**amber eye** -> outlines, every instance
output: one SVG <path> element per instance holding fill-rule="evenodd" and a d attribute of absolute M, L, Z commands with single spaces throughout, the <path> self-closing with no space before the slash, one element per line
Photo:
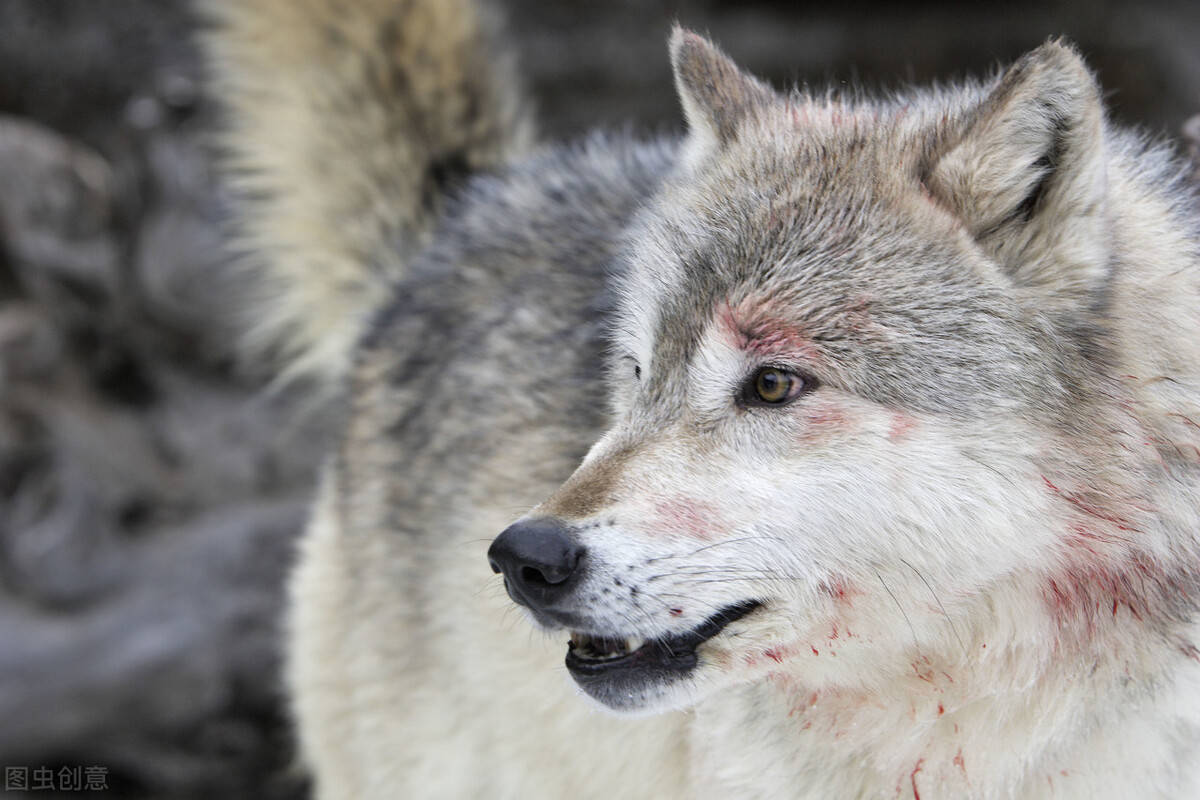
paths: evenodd
<path fill-rule="evenodd" d="M 794 373 L 776 367 L 764 367 L 757 371 L 743 392 L 743 400 L 752 405 L 780 405 L 792 400 L 813 386 L 812 381 Z"/>

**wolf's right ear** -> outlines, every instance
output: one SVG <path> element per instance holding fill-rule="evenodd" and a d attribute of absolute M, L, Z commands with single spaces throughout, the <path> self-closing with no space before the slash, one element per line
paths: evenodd
<path fill-rule="evenodd" d="M 685 158 L 693 161 L 720 148 L 734 138 L 739 124 L 746 118 L 772 103 L 778 97 L 772 89 L 741 70 L 711 42 L 696 33 L 677 25 L 673 28 L 670 40 L 670 52 L 675 81 L 689 129 Z"/>
<path fill-rule="evenodd" d="M 1108 278 L 1106 199 L 1107 195 L 1105 130 L 1099 87 L 1078 53 L 1070 46 L 1053 40 L 1035 50 L 1010 67 L 930 165 L 923 178 L 931 192 L 966 224 L 968 230 L 1008 271 L 1017 284 L 1040 288 L 1046 293 L 1074 303 L 1089 298 Z"/>

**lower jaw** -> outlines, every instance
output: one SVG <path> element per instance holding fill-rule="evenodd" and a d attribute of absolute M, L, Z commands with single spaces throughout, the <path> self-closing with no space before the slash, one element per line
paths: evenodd
<path fill-rule="evenodd" d="M 724 609 L 690 633 L 647 642 L 636 650 L 614 658 L 601 659 L 583 658 L 571 646 L 564 663 L 578 686 L 595 700 L 614 710 L 631 711 L 643 708 L 670 693 L 673 687 L 689 679 L 700 664 L 697 648 L 716 635 L 728 624 L 756 610 L 761 605 L 756 601 L 747 601 Z"/>
<path fill-rule="evenodd" d="M 594 700 L 613 711 L 626 712 L 648 711 L 659 705 L 664 696 L 672 693 L 672 689 L 687 679 L 691 671 L 654 673 L 649 671 L 598 676 L 581 674 L 572 670 L 570 674 L 582 691 Z"/>

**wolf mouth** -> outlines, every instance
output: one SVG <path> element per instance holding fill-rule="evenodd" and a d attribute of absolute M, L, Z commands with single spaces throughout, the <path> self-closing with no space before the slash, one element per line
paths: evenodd
<path fill-rule="evenodd" d="M 697 648 L 723 630 L 727 625 L 748 615 L 761 606 L 760 601 L 745 601 L 723 608 L 690 631 L 649 640 L 638 637 L 603 637 L 572 631 L 565 660 L 566 667 L 578 685 L 595 698 L 611 706 L 619 707 L 628 706 L 633 694 L 650 687 L 680 679 L 698 665 Z"/>

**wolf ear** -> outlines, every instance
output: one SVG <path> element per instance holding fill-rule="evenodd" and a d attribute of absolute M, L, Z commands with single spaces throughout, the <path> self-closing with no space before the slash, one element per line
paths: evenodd
<path fill-rule="evenodd" d="M 670 51 L 675 81 L 689 128 L 688 153 L 695 157 L 715 150 L 733 140 L 739 123 L 758 110 L 764 108 L 778 97 L 773 90 L 753 77 L 743 72 L 713 44 L 696 33 L 676 25 L 670 37 Z"/>
<path fill-rule="evenodd" d="M 1018 284 L 1038 287 L 1065 300 L 1083 300 L 1102 286 L 1108 277 L 1106 235 L 1106 155 L 1103 114 L 1098 86 L 1075 49 L 1053 40 L 1028 54 L 1009 69 L 932 164 L 924 179 L 929 189 L 965 222 L 970 233 L 1003 265 Z"/>

